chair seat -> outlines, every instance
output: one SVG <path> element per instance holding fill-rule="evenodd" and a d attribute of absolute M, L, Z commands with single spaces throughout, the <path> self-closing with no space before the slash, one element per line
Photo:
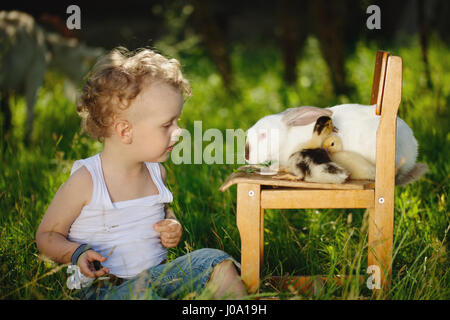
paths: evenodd
<path fill-rule="evenodd" d="M 366 180 L 350 180 L 347 182 L 342 184 L 324 183 L 317 183 L 301 181 L 294 181 L 278 179 L 274 179 L 274 177 L 282 175 L 285 173 L 279 173 L 275 175 L 263 175 L 256 173 L 247 173 L 243 171 L 237 171 L 228 176 L 224 183 L 220 186 L 219 190 L 223 192 L 224 191 L 234 184 L 244 183 L 264 185 L 265 186 L 272 186 L 273 188 L 284 187 L 302 189 L 316 189 L 339 190 L 363 190 L 374 189 L 374 181 Z"/>

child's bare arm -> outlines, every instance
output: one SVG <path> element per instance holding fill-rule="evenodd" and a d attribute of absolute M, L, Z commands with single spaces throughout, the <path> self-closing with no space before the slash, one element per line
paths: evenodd
<path fill-rule="evenodd" d="M 80 213 L 83 206 L 90 202 L 93 188 L 91 176 L 86 168 L 82 167 L 73 174 L 59 189 L 56 193 L 43 218 L 36 233 L 36 243 L 40 252 L 54 261 L 61 263 L 70 263 L 72 255 L 80 244 L 68 240 L 67 237 L 70 227 Z M 88 264 L 85 260 L 93 261 L 91 260 L 105 260 L 93 258 L 93 252 L 89 249 L 89 254 L 85 253 L 80 256 L 79 263 L 81 270 L 85 275 L 93 277 L 94 273 L 86 266 Z M 104 275 L 105 271 L 94 274 L 97 276 Z M 82 267 L 81 262 L 84 262 Z"/>
<path fill-rule="evenodd" d="M 89 173 L 85 167 L 82 167 L 69 178 L 59 189 L 56 193 L 43 218 L 36 233 L 36 243 L 39 251 L 53 260 L 60 263 L 69 263 L 73 253 L 79 244 L 67 240 L 67 235 L 71 225 L 79 214 L 82 208 L 87 202 L 87 196 L 90 190 L 92 194 L 92 183 L 90 179 Z"/>

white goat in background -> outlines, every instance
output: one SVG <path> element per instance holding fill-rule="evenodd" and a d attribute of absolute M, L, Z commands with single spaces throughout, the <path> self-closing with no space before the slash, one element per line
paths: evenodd
<path fill-rule="evenodd" d="M 98 57 L 105 52 L 100 48 L 90 48 L 73 38 L 65 38 L 55 33 L 48 33 L 36 23 L 33 17 L 25 13 L 17 11 L 0 11 L 0 93 L 1 97 L 0 110 L 3 114 L 3 133 L 7 135 L 11 128 L 11 110 L 9 104 L 9 99 L 12 93 L 24 95 L 27 107 L 26 136 L 27 142 L 31 142 L 33 133 L 34 108 L 36 101 L 38 89 L 42 86 L 47 69 L 53 69 L 57 70 L 67 77 L 69 87 L 74 87 L 78 85 Z"/>

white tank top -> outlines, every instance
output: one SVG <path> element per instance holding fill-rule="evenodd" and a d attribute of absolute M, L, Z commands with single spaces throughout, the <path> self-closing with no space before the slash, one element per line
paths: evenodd
<path fill-rule="evenodd" d="M 171 203 L 173 199 L 172 194 L 163 183 L 160 170 L 159 163 L 145 162 L 153 181 L 160 193 L 141 198 L 124 201 L 112 202 L 107 189 L 102 170 L 100 153 L 89 158 L 75 161 L 72 168 L 71 174 L 83 166 L 87 168 L 92 177 L 93 185 L 93 192 L 91 202 L 83 207 L 80 214 L 71 226 L 68 235 L 69 241 L 89 244 L 93 249 L 108 259 L 101 264 L 109 269 L 110 273 L 122 278 L 132 278 L 144 270 L 161 263 L 167 257 L 167 250 L 161 245 L 160 234 L 153 230 L 153 224 L 165 218 L 164 203 Z"/>

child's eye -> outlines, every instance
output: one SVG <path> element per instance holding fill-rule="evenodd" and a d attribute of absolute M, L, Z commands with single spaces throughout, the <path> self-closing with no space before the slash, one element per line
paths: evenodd
<path fill-rule="evenodd" d="M 172 125 L 172 122 L 169 123 L 165 125 L 163 125 L 163 127 L 168 128 Z M 179 118 L 174 121 L 177 122 L 180 120 L 180 119 Z"/>

